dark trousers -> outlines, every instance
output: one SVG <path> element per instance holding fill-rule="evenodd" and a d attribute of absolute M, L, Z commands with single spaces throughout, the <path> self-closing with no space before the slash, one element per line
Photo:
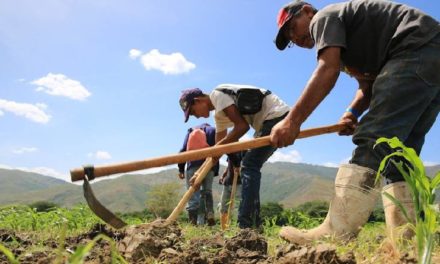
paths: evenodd
<path fill-rule="evenodd" d="M 388 61 L 383 68 L 373 84 L 371 101 L 369 110 L 361 120 L 353 136 L 353 141 L 357 146 L 354 151 L 351 163 L 370 168 L 377 171 L 382 159 L 391 152 L 388 146 L 382 144 L 373 149 L 376 140 L 381 137 L 397 137 L 408 147 L 412 147 L 419 155 L 425 140 L 425 136 L 435 122 L 440 109 L 440 34 L 417 50 L 404 52 Z M 390 162 L 386 167 L 384 175 L 389 182 L 403 181 L 403 177 Z"/>
<path fill-rule="evenodd" d="M 242 198 L 239 209 L 238 218 L 238 223 L 240 228 L 244 228 L 259 227 L 261 223 L 260 216 L 260 196 L 259 194 L 261 178 L 261 169 L 263 165 L 275 151 L 277 149 L 269 145 L 262 147 L 248 150 L 242 160 L 241 167 L 241 172 L 240 172 L 242 184 Z M 273 126 L 285 117 L 285 115 L 281 117 L 265 121 L 260 131 L 257 132 L 256 137 L 260 137 L 269 135 Z"/>

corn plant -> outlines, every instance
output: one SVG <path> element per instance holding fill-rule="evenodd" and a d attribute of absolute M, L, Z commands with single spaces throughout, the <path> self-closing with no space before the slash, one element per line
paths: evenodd
<path fill-rule="evenodd" d="M 376 180 L 378 180 L 385 169 L 388 162 L 392 162 L 402 175 L 409 186 L 412 196 L 415 208 L 416 219 L 415 228 L 418 259 L 419 263 L 431 263 L 431 257 L 433 249 L 435 245 L 435 234 L 437 227 L 437 217 L 438 209 L 434 206 L 435 198 L 435 191 L 438 187 L 440 183 L 440 171 L 432 180 L 426 176 L 424 166 L 414 149 L 406 147 L 397 137 L 391 139 L 385 138 L 379 138 L 376 142 L 375 146 L 382 143 L 388 144 L 394 151 L 383 159 L 378 170 Z M 400 208 L 408 221 L 409 222 L 408 213 L 399 201 L 387 193 L 383 194 Z M 399 156 L 399 161 L 392 159 Z"/>
<path fill-rule="evenodd" d="M 287 225 L 293 226 L 302 229 L 307 229 L 315 227 L 320 224 L 321 221 L 322 223 L 323 218 L 318 218 L 310 217 L 309 215 L 299 211 L 291 210 L 286 210 L 282 212 L 282 217 L 286 218 L 287 220 Z"/>
<path fill-rule="evenodd" d="M 110 243 L 111 247 L 111 263 L 121 263 L 128 264 L 128 262 L 120 255 L 116 249 L 116 246 L 114 240 L 113 240 L 107 236 L 102 234 L 97 235 L 94 239 L 84 246 L 79 246 L 75 252 L 69 257 L 69 261 L 68 262 L 72 264 L 79 264 L 84 262 L 84 260 L 89 253 L 95 245 L 99 240 L 105 240 Z"/>
<path fill-rule="evenodd" d="M 11 264 L 17 264 L 19 263 L 17 259 L 15 257 L 13 253 L 7 248 L 0 243 L 0 252 L 2 252 L 8 259 Z"/>

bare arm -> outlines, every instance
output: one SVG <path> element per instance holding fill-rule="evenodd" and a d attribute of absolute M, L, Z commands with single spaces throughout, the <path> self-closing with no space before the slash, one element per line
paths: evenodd
<path fill-rule="evenodd" d="M 354 98 L 350 104 L 349 107 L 353 109 L 360 115 L 369 108 L 372 92 L 372 85 L 375 80 L 363 80 L 357 78 L 358 84 L 359 82 L 359 87 L 356 93 Z M 358 123 L 358 117 L 353 114 L 354 113 L 348 112 L 344 112 L 339 121 L 339 123 L 346 124 L 346 129 L 339 132 L 339 135 L 352 135 Z"/>
<path fill-rule="evenodd" d="M 363 80 L 357 79 L 359 84 L 359 87 L 353 100 L 350 105 L 350 107 L 357 110 L 360 114 L 362 113 L 369 108 L 370 101 L 371 99 L 372 89 L 372 85 L 374 81 L 370 80 Z"/>
<path fill-rule="evenodd" d="M 237 141 L 249 130 L 249 125 L 247 122 L 239 112 L 236 106 L 234 104 L 227 107 L 223 110 L 227 117 L 234 123 L 234 127 L 233 128 L 225 137 L 218 141 L 216 136 L 216 144 L 225 144 Z"/>
<path fill-rule="evenodd" d="M 300 97 L 287 116 L 272 129 L 271 136 L 272 145 L 278 147 L 284 147 L 293 144 L 299 133 L 301 125 L 328 94 L 334 86 L 339 75 L 340 69 L 340 47 L 330 47 L 323 50 L 318 57 L 318 64 L 315 70 L 309 80 Z"/>

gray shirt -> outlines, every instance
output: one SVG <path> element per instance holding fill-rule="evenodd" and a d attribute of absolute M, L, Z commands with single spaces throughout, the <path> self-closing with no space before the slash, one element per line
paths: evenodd
<path fill-rule="evenodd" d="M 440 32 L 440 25 L 436 20 L 417 9 L 401 4 L 385 0 L 353 0 L 353 1 L 329 5 L 317 12 L 310 23 L 310 32 L 315 42 L 318 53 L 327 47 L 336 46 L 341 48 L 341 59 L 344 66 L 354 69 L 366 76 L 378 74 L 386 61 L 402 52 L 416 49 L 429 41 Z"/>

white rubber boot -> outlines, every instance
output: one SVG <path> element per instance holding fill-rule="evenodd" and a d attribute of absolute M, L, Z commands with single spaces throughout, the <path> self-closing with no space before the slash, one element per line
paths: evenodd
<path fill-rule="evenodd" d="M 323 223 L 319 226 L 310 230 L 300 230 L 293 227 L 283 227 L 278 235 L 291 243 L 302 244 L 328 236 L 335 236 L 341 238 L 354 236 L 359 232 L 361 227 L 366 223 L 375 206 L 380 193 L 380 180 L 375 186 L 374 184 L 376 177 L 376 172 L 368 168 L 352 164 L 345 164 L 340 166 L 335 181 L 335 195 L 331 201 L 328 213 Z"/>
<path fill-rule="evenodd" d="M 408 220 L 398 206 L 397 206 L 387 197 L 383 194 L 382 197 L 384 209 L 387 231 L 393 241 L 399 238 L 411 239 L 415 232 L 410 228 L 405 226 L 408 222 Z M 415 223 L 415 210 L 413 200 L 408 186 L 406 182 L 402 181 L 386 185 L 383 189 L 383 193 L 388 193 L 401 203 L 401 204 L 406 210 L 408 216 L 411 223 Z"/>

